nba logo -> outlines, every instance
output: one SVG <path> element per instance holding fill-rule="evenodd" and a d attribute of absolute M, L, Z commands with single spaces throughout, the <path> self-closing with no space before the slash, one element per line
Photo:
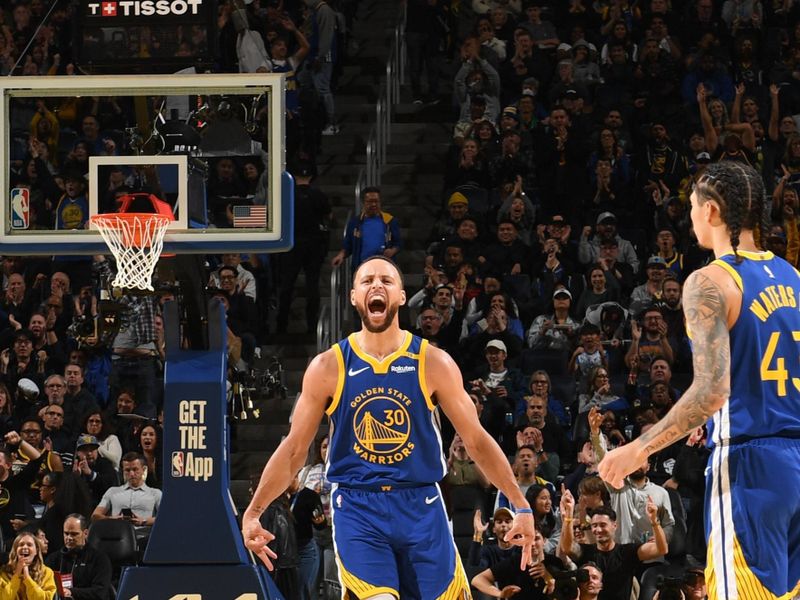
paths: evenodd
<path fill-rule="evenodd" d="M 30 216 L 30 190 L 26 188 L 13 188 L 11 191 L 11 225 L 12 229 L 28 229 Z"/>
<path fill-rule="evenodd" d="M 177 451 L 172 453 L 172 477 L 182 477 L 184 473 L 184 452 Z"/>

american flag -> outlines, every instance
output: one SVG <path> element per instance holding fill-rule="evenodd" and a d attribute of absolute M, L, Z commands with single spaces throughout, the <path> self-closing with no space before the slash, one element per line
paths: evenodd
<path fill-rule="evenodd" d="M 251 228 L 266 227 L 267 221 L 266 205 L 240 205 L 238 206 L 233 206 L 233 226 L 242 228 L 246 227 Z"/>

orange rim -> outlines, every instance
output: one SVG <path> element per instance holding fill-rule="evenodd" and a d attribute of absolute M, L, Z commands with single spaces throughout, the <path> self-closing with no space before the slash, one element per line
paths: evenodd
<path fill-rule="evenodd" d="M 104 213 L 90 217 L 90 222 L 100 230 L 121 230 L 123 234 L 119 236 L 119 241 L 123 246 L 140 248 L 151 245 L 153 237 L 153 229 L 166 228 L 170 222 L 174 220 L 165 215 L 154 213 Z M 144 231 L 149 231 L 148 240 L 142 240 Z M 146 223 L 154 223 L 150 227 Z"/>

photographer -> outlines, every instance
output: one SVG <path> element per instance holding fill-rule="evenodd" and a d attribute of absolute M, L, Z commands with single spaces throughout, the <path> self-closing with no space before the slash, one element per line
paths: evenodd
<path fill-rule="evenodd" d="M 588 562 L 581 569 L 565 573 L 560 575 L 556 575 L 555 589 L 551 597 L 554 600 L 598 600 L 601 591 L 603 587 L 603 573 L 594 563 Z"/>
<path fill-rule="evenodd" d="M 544 600 L 555 588 L 555 580 L 552 573 L 563 570 L 564 566 L 561 560 L 556 557 L 544 554 L 544 538 L 541 531 L 537 526 L 533 543 L 531 560 L 528 564 L 528 568 L 524 572 L 519 569 L 521 550 L 516 546 L 510 556 L 502 561 L 478 574 L 472 579 L 471 584 L 477 590 L 491 597 L 498 598 L 510 598 L 514 596 L 528 600 Z"/>

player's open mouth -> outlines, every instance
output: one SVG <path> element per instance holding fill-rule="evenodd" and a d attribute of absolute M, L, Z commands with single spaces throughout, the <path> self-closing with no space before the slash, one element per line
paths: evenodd
<path fill-rule="evenodd" d="M 376 296 L 370 299 L 367 306 L 370 315 L 380 315 L 384 313 L 386 309 L 386 304 L 385 300 L 381 297 Z"/>

